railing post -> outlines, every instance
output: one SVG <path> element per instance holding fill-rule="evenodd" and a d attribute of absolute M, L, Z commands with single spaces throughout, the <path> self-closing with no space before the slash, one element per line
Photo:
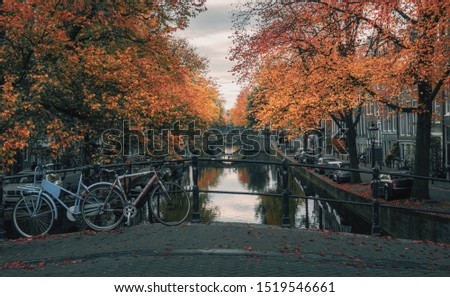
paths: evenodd
<path fill-rule="evenodd" d="M 192 159 L 192 163 L 193 183 L 193 208 L 192 219 L 192 223 L 199 223 L 200 221 L 199 198 L 198 177 L 198 157 L 193 155 Z"/>
<path fill-rule="evenodd" d="M 0 175 L 0 241 L 4 241 L 7 237 L 6 238 L 6 233 L 4 221 L 4 215 L 3 196 L 3 175 Z"/>
<path fill-rule="evenodd" d="M 379 194 L 379 182 L 380 184 L 379 175 L 379 169 L 375 168 L 373 168 L 373 175 L 371 185 L 372 189 L 373 205 L 373 210 L 372 231 L 372 235 L 375 236 L 381 236 L 380 218 L 379 209 L 379 202 L 378 198 Z"/>
<path fill-rule="evenodd" d="M 284 159 L 283 161 L 282 170 L 282 179 L 283 191 L 282 195 L 283 203 L 282 201 L 283 206 L 282 227 L 287 228 L 291 227 L 290 221 L 289 208 L 289 188 L 288 181 L 289 167 L 289 163 L 288 159 Z"/>
<path fill-rule="evenodd" d="M 319 206 L 319 230 L 323 230 L 324 229 L 323 218 L 323 209 L 321 203 Z"/>
<path fill-rule="evenodd" d="M 128 173 L 131 174 L 133 169 L 133 165 L 131 161 L 132 160 L 127 160 L 126 163 Z"/>
<path fill-rule="evenodd" d="M 306 213 L 305 220 L 305 228 L 308 229 L 310 228 L 309 223 L 309 199 L 305 199 L 304 202 L 305 200 L 305 215 Z"/>

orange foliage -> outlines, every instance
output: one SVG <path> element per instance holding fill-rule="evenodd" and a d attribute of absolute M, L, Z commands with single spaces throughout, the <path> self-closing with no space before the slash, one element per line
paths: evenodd
<path fill-rule="evenodd" d="M 243 8 L 243 21 L 236 20 L 235 45 L 231 52 L 232 59 L 238 63 L 233 70 L 243 80 L 249 80 L 257 85 L 261 91 L 259 97 L 267 106 L 257 112 L 262 122 L 275 121 L 283 125 L 304 126 L 303 120 L 309 118 L 318 121 L 327 116 L 358 107 L 368 98 L 374 98 L 391 107 L 410 107 L 411 98 L 418 99 L 423 92 L 417 91 L 418 82 L 429 84 L 428 99 L 432 101 L 441 87 L 449 84 L 450 59 L 448 26 L 450 5 L 448 1 L 365 2 L 342 2 L 316 1 L 312 3 L 302 2 L 265 2 L 252 3 L 248 2 Z M 260 19 L 251 30 L 247 28 L 249 15 Z M 415 112 L 421 112 L 422 106 Z"/>
<path fill-rule="evenodd" d="M 414 174 L 424 176 L 429 176 L 432 117 L 434 101 L 439 100 L 443 89 L 450 86 L 450 33 L 449 29 L 450 1 L 444 1 L 316 1 L 258 2 L 248 1 L 235 21 L 234 46 L 231 52 L 231 58 L 238 63 L 233 69 L 241 80 L 247 80 L 256 85 L 259 103 L 253 112 L 263 125 L 271 124 L 276 127 L 304 130 L 331 116 L 339 127 L 345 126 L 348 130 L 347 141 L 352 167 L 357 166 L 356 127 L 364 105 L 369 99 L 396 111 L 417 113 L 417 123 Z M 416 180 L 413 187 L 414 197 L 428 198 L 428 181 Z"/>
<path fill-rule="evenodd" d="M 13 157 L 17 150 L 25 147 L 30 139 L 48 139 L 54 155 L 88 135 L 93 140 L 106 129 L 121 128 L 123 120 L 130 120 L 136 125 L 142 127 L 163 127 L 178 121 L 197 121 L 199 125 L 209 125 L 220 118 L 222 100 L 214 82 L 206 77 L 207 64 L 187 43 L 175 40 L 170 33 L 188 25 L 188 19 L 205 8 L 184 0 L 161 5 L 152 1 L 135 2 L 123 1 L 70 1 L 44 1 L 32 0 L 27 2 L 4 1 L 0 6 L 0 94 L 2 104 L 0 108 L 0 168 L 6 169 L 14 161 Z"/>
<path fill-rule="evenodd" d="M 249 88 L 246 88 L 240 92 L 233 107 L 229 110 L 230 117 L 229 119 L 231 123 L 232 123 L 236 126 L 240 126 L 243 127 L 248 126 L 247 115 L 248 100 L 249 92 Z"/>

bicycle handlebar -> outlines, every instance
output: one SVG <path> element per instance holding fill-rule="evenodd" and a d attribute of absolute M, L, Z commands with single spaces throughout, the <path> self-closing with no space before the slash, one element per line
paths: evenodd
<path fill-rule="evenodd" d="M 117 173 L 117 171 L 116 170 L 102 169 L 101 172 L 110 173 L 118 174 Z"/>

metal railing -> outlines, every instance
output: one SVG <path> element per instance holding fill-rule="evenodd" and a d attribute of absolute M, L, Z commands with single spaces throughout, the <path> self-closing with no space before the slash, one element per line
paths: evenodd
<path fill-rule="evenodd" d="M 285 158 L 282 162 L 277 161 L 234 159 L 202 158 L 195 156 L 191 158 L 171 161 L 156 161 L 130 162 L 118 164 L 103 165 L 98 168 L 122 168 L 131 173 L 136 167 L 157 165 L 162 163 L 169 164 L 178 164 L 188 162 L 192 168 L 192 187 L 187 191 L 192 193 L 193 201 L 192 223 L 201 223 L 200 200 L 200 193 L 236 194 L 243 195 L 261 195 L 282 198 L 282 227 L 291 227 L 290 215 L 290 199 L 306 199 L 325 202 L 329 202 L 347 205 L 355 205 L 368 207 L 372 207 L 372 235 L 381 236 L 380 217 L 380 208 L 389 208 L 424 213 L 428 213 L 450 215 L 450 211 L 446 211 L 431 209 L 422 209 L 382 204 L 379 202 L 377 181 L 380 174 L 389 174 L 389 172 L 382 172 L 377 169 L 372 171 L 366 170 L 347 168 L 341 168 L 338 170 L 358 172 L 373 175 L 372 183 L 376 183 L 372 190 L 372 202 L 360 202 L 347 200 L 343 201 L 334 198 L 303 195 L 297 195 L 293 194 L 289 187 L 289 167 L 318 168 L 328 170 L 336 170 L 336 167 L 328 167 L 306 164 L 294 163 Z M 278 166 L 281 168 L 282 185 L 282 189 L 281 193 L 268 193 L 233 191 L 225 191 L 200 189 L 198 184 L 199 178 L 199 163 L 204 162 L 214 162 L 228 166 L 232 164 L 254 164 Z M 3 206 L 1 196 L 3 194 L 2 185 L 2 181 L 19 177 L 15 176 L 6 177 L 0 176 L 0 240 L 5 239 L 6 237 L 3 218 Z M 395 175 L 413 178 L 418 178 L 449 183 L 450 181 L 443 179 L 395 173 Z M 54 173 L 68 173 L 86 170 L 87 166 L 68 169 L 58 170 L 51 171 Z M 95 168 L 90 166 L 89 169 Z"/>
<path fill-rule="evenodd" d="M 200 222 L 199 193 L 239 194 L 242 195 L 262 195 L 282 198 L 282 227 L 291 227 L 290 216 L 289 201 L 294 198 L 314 200 L 342 204 L 372 207 L 372 212 L 373 216 L 372 223 L 372 234 L 381 236 L 380 217 L 380 207 L 402 210 L 418 212 L 450 215 L 449 211 L 422 209 L 382 204 L 379 201 L 377 181 L 379 183 L 378 176 L 381 174 L 388 174 L 388 172 L 382 172 L 377 169 L 372 171 L 348 168 L 342 168 L 338 170 L 351 171 L 369 174 L 373 176 L 372 182 L 375 183 L 372 189 L 372 202 L 342 201 L 334 198 L 307 196 L 308 195 L 294 195 L 289 188 L 289 168 L 292 167 L 318 168 L 328 170 L 336 170 L 336 167 L 329 167 L 305 164 L 293 163 L 286 159 L 281 162 L 277 161 L 234 160 L 208 159 L 204 158 L 192 157 L 193 177 L 193 215 L 192 219 L 195 223 Z M 235 192 L 237 191 L 217 191 L 203 190 L 198 188 L 198 162 L 212 162 L 242 164 L 258 164 L 280 166 L 282 178 L 282 189 L 281 193 Z M 403 174 L 395 174 L 401 176 L 415 178 L 420 178 L 444 182 L 449 182 L 448 180 Z"/>

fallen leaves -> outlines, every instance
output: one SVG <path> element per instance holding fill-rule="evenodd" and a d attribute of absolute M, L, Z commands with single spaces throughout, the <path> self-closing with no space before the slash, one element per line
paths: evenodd
<path fill-rule="evenodd" d="M 81 233 L 84 235 L 92 236 L 96 234 L 97 234 L 97 232 L 93 230 L 85 230 Z"/>
<path fill-rule="evenodd" d="M 35 265 L 28 264 L 24 262 L 20 261 L 16 261 L 14 262 L 5 262 L 0 270 L 11 269 L 18 269 L 31 270 L 35 269 Z"/>
<path fill-rule="evenodd" d="M 283 242 L 279 244 L 279 252 L 284 255 L 294 254 L 295 255 L 302 255 L 301 251 L 299 248 L 295 247 L 294 248 L 290 246 L 285 242 Z"/>
<path fill-rule="evenodd" d="M 2 268 L 1 266 L 0 270 L 12 269 L 16 269 L 33 270 L 38 268 L 43 269 L 47 266 L 48 263 L 47 260 L 42 260 L 35 264 L 31 264 L 23 261 L 21 260 L 17 260 L 19 261 L 8 262 L 4 262 Z M 72 260 L 66 260 L 62 263 L 56 262 L 51 265 L 55 266 L 59 266 L 62 264 L 66 265 L 73 264 L 79 264 L 84 262 L 84 260 L 82 259 L 76 259 Z"/>
<path fill-rule="evenodd" d="M 432 245 L 446 248 L 450 248 L 450 244 L 446 243 L 440 243 L 427 240 L 417 240 L 412 242 L 415 244 L 421 244 Z"/>
<path fill-rule="evenodd" d="M 42 260 L 36 263 L 37 264 L 32 264 L 19 260 L 17 261 L 10 262 L 8 261 L 3 263 L 3 265 L 0 269 L 1 270 L 11 269 L 26 270 L 43 269 L 48 265 L 48 261 L 46 260 Z M 61 263 L 62 262 L 55 262 L 51 264 L 54 266 L 60 266 L 62 263 L 63 265 L 78 264 L 82 263 L 85 261 L 82 259 L 73 259 L 69 260 L 66 260 Z"/>
<path fill-rule="evenodd" d="M 10 240 L 11 242 L 18 243 L 27 243 L 38 240 L 44 240 L 54 238 L 62 238 L 67 237 L 67 234 L 60 234 L 48 235 L 44 235 L 40 234 L 42 235 L 38 235 L 30 237 L 24 237 L 16 239 Z"/>
<path fill-rule="evenodd" d="M 422 210 L 450 211 L 450 201 L 435 201 L 433 200 L 431 204 L 430 201 L 424 201 L 409 199 L 386 200 L 382 198 L 379 198 L 380 203 L 384 205 L 401 207 Z M 325 182 L 331 186 L 353 194 L 359 197 L 369 201 L 373 201 L 371 188 L 370 183 L 364 182 L 357 184 L 338 184 L 333 182 L 329 179 L 321 175 L 314 173 L 313 169 L 307 168 L 303 168 L 303 170 L 308 171 L 314 174 Z M 437 214 L 440 216 L 450 216 L 445 214 Z"/>

